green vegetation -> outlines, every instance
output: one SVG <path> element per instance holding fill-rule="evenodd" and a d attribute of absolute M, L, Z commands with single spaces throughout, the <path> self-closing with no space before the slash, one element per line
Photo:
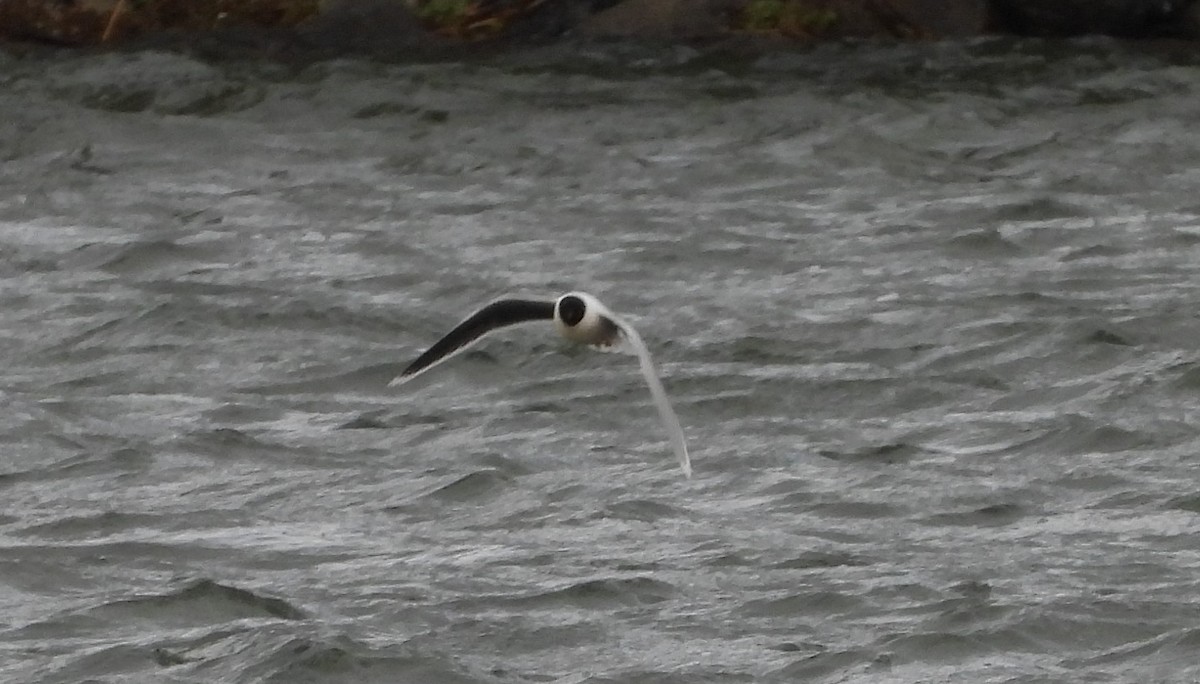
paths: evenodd
<path fill-rule="evenodd" d="M 436 26 L 447 26 L 460 24 L 471 14 L 472 6 L 471 0 L 429 0 L 423 3 L 417 3 L 414 10 L 419 18 Z"/>
<path fill-rule="evenodd" d="M 792 37 L 807 37 L 818 36 L 829 30 L 838 20 L 837 12 L 828 7 L 817 7 L 803 0 L 750 0 L 743 10 L 739 30 L 757 33 L 772 33 Z"/>

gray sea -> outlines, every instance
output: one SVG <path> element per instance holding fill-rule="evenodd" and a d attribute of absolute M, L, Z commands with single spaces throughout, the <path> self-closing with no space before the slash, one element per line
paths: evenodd
<path fill-rule="evenodd" d="M 170 51 L 0 55 L 0 682 L 63 683 L 412 683 L 1047 682 L 1193 683 L 1200 677 L 1200 51 L 1177 46 L 989 40 L 961 43 L 831 45 L 776 53 L 580 43 L 449 62 L 213 60 Z M 477 307 L 503 294 L 550 296 L 588 290 L 636 325 L 653 353 L 691 444 L 695 477 L 681 475 L 634 358 L 571 347 L 541 323 L 508 328 L 410 384 L 386 386 L 401 368 Z"/>

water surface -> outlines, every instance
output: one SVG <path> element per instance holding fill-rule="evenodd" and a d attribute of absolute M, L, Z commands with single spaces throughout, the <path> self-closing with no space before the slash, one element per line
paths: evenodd
<path fill-rule="evenodd" d="M 17 682 L 1191 682 L 1199 678 L 1197 409 L 1200 405 L 1200 218 L 1195 59 L 1102 41 L 1063 44 L 988 41 L 959 44 L 834 46 L 758 57 L 613 45 L 539 49 L 484 61 L 434 64 L 210 62 L 165 51 L 3 59 L 0 80 L 0 401 L 0 679 Z M 478 305 L 504 293 L 552 296 L 575 288 L 591 291 L 635 323 L 653 351 L 692 445 L 695 479 L 681 478 L 633 358 L 569 348 L 538 325 L 507 331 L 404 387 L 386 387 L 393 374 Z"/>

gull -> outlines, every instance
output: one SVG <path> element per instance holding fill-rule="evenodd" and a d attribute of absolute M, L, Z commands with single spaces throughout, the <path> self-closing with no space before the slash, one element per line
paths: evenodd
<path fill-rule="evenodd" d="M 581 292 L 572 292 L 561 296 L 554 301 L 508 298 L 499 299 L 473 313 L 423 353 L 390 382 L 389 387 L 402 384 L 465 350 L 492 330 L 520 323 L 539 320 L 552 320 L 558 333 L 567 340 L 601 349 L 611 349 L 622 343 L 627 344 L 638 357 L 641 371 L 647 383 L 654 403 L 666 428 L 670 442 L 686 477 L 691 478 L 691 466 L 683 431 L 657 374 L 650 354 L 642 338 L 630 324 L 613 313 L 594 296 Z"/>

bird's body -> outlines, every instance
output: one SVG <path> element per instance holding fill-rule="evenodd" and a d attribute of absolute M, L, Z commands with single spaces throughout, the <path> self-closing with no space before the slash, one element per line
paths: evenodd
<path fill-rule="evenodd" d="M 610 349 L 622 342 L 627 343 L 638 357 L 641 369 L 685 475 L 691 477 L 690 461 L 683 432 L 655 370 L 649 351 L 634 328 L 614 314 L 597 299 L 588 293 L 572 292 L 551 301 L 520 299 L 500 299 L 485 306 L 468 317 L 406 367 L 390 384 L 400 384 L 465 350 L 489 332 L 498 328 L 534 320 L 551 320 L 560 335 L 572 342 Z"/>

